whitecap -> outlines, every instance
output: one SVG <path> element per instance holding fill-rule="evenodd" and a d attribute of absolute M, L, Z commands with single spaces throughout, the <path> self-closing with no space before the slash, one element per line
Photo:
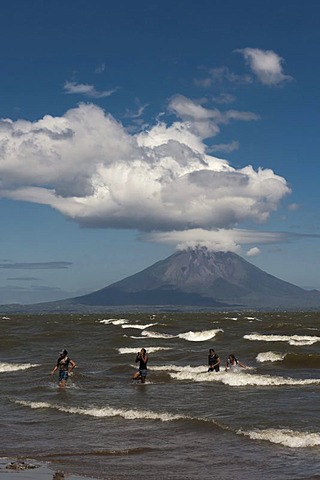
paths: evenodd
<path fill-rule="evenodd" d="M 280 444 L 287 447 L 294 448 L 306 448 L 318 446 L 320 445 L 320 434 L 307 432 L 294 431 L 290 429 L 267 429 L 263 430 L 245 431 L 240 430 L 236 433 L 247 436 L 251 439 L 256 440 L 261 440 L 268 441 L 275 444 Z"/>
<path fill-rule="evenodd" d="M 208 373 L 206 368 L 204 366 L 200 367 L 192 368 L 187 366 L 185 369 L 178 371 L 169 371 L 170 377 L 176 380 L 183 381 L 205 382 L 210 381 L 216 381 L 218 376 L 220 376 L 220 372 L 212 372 Z"/>
<path fill-rule="evenodd" d="M 263 352 L 258 354 L 256 358 L 257 363 L 272 362 L 276 362 L 283 361 L 284 357 L 285 359 L 286 354 L 283 354 L 271 351 L 267 351 L 269 352 Z"/>
<path fill-rule="evenodd" d="M 120 355 L 121 354 L 136 354 L 138 349 L 137 348 L 127 347 L 124 347 L 117 349 Z M 171 348 L 167 347 L 145 347 L 148 353 L 152 353 L 158 351 L 171 350 Z"/>
<path fill-rule="evenodd" d="M 18 364 L 12 363 L 0 362 L 0 373 L 11 372 L 22 370 L 26 370 L 27 369 L 36 367 L 41 366 L 38 364 L 29 364 L 31 363 L 23 364 Z"/>
<path fill-rule="evenodd" d="M 153 371 L 176 371 L 180 369 L 182 367 L 175 366 L 177 365 L 170 364 L 166 365 L 153 365 L 147 368 Z M 203 369 L 202 370 L 203 372 Z"/>
<path fill-rule="evenodd" d="M 142 336 L 150 338 L 168 339 L 176 338 L 177 337 L 169 334 L 161 333 L 160 333 L 152 331 L 143 331 L 141 334 Z"/>
<path fill-rule="evenodd" d="M 127 323 L 129 321 L 126 319 L 116 319 L 110 318 L 112 319 L 108 319 L 100 320 L 99 324 L 100 323 L 105 324 L 122 325 Z"/>
<path fill-rule="evenodd" d="M 189 366 L 183 367 L 177 367 L 168 373 L 172 378 L 181 381 L 208 382 L 219 382 L 233 387 L 248 386 L 259 386 L 263 387 L 291 385 L 289 386 L 320 384 L 320 379 L 298 379 L 287 377 L 253 374 L 247 373 L 242 369 L 240 368 L 236 371 L 227 371 L 221 370 L 218 372 L 207 372 L 203 366 L 193 367 Z"/>
<path fill-rule="evenodd" d="M 142 330 L 148 328 L 157 324 L 158 323 L 151 323 L 149 324 L 144 325 L 140 324 L 124 324 L 123 323 L 122 328 L 127 329 L 127 328 L 138 329 Z"/>
<path fill-rule="evenodd" d="M 178 337 L 188 341 L 196 342 L 205 341 L 214 338 L 219 332 L 223 332 L 223 330 L 221 329 L 211 329 L 213 330 L 197 331 L 189 331 L 185 333 L 181 333 L 177 335 Z"/>
<path fill-rule="evenodd" d="M 309 385 L 320 384 L 320 379 L 297 379 L 289 377 L 263 375 L 249 374 L 242 371 L 236 374 L 228 373 L 220 380 L 225 384 L 236 387 L 241 386 L 260 386 L 264 387 L 277 386 L 304 386 Z"/>
<path fill-rule="evenodd" d="M 40 402 L 20 401 L 16 400 L 14 403 L 34 409 L 39 409 L 48 408 L 55 409 L 62 412 L 73 414 L 83 415 L 101 418 L 119 416 L 127 420 L 138 420 L 140 419 L 159 420 L 163 422 L 174 421 L 189 418 L 188 416 L 171 414 L 166 412 L 162 413 L 155 412 L 145 409 L 141 411 L 132 409 L 125 409 L 109 407 L 110 406 L 102 407 L 90 407 L 86 408 L 80 407 L 66 407 L 59 405 L 51 404 L 47 402 Z"/>
<path fill-rule="evenodd" d="M 292 335 L 291 336 L 285 335 L 266 335 L 254 333 L 252 334 L 247 334 L 242 338 L 252 341 L 278 342 L 286 342 L 291 345 L 298 346 L 311 345 L 320 341 L 320 337 L 316 336 L 312 336 Z"/>

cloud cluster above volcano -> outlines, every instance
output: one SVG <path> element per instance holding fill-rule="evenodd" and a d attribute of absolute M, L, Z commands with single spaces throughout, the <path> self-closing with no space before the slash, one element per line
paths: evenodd
<path fill-rule="evenodd" d="M 174 96 L 169 103 L 169 111 L 175 114 L 175 120 L 169 124 L 162 121 L 133 135 L 112 116 L 94 104 L 82 104 L 68 111 L 61 117 L 46 116 L 35 122 L 5 119 L 0 122 L 0 178 L 0 193 L 3 197 L 49 205 L 85 227 L 136 229 L 143 232 L 162 231 L 185 231 L 196 228 L 210 230 L 219 228 L 230 229 L 246 221 L 264 222 L 277 207 L 279 202 L 290 190 L 285 179 L 267 168 L 255 170 L 250 165 L 237 169 L 231 166 L 228 161 L 208 154 L 204 140 L 219 133 L 221 126 L 233 121 L 254 121 L 259 118 L 255 113 L 230 110 L 207 109 L 199 103 L 182 96 Z"/>

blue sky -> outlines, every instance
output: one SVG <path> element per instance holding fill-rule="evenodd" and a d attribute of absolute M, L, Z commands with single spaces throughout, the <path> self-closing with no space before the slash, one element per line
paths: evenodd
<path fill-rule="evenodd" d="M 320 276 L 318 267 L 320 224 L 319 201 L 319 81 L 320 7 L 315 0 L 283 2 L 192 0 L 132 1 L 73 0 L 50 2 L 35 0 L 1 1 L 0 14 L 1 74 L 0 79 L 0 210 L 1 218 L 0 303 L 29 303 L 54 300 L 91 292 L 139 271 L 173 253 L 177 248 L 204 245 L 214 250 L 234 251 L 269 273 L 302 287 L 320 289 Z"/>

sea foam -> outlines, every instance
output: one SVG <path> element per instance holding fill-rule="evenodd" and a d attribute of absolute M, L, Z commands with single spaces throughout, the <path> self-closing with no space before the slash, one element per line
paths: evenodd
<path fill-rule="evenodd" d="M 223 332 L 223 330 L 221 329 L 211 329 L 213 330 L 195 331 L 190 331 L 185 333 L 181 333 L 176 336 L 187 341 L 196 342 L 204 341 L 209 340 L 215 337 L 218 333 Z"/>
<path fill-rule="evenodd" d="M 167 413 L 168 412 L 162 413 L 155 412 L 148 410 L 140 410 L 115 408 L 107 406 L 105 407 L 89 407 L 85 408 L 81 407 L 67 407 L 46 402 L 40 402 L 20 401 L 16 400 L 15 403 L 34 409 L 43 409 L 48 408 L 57 410 L 63 412 L 73 414 L 83 415 L 101 418 L 108 417 L 114 417 L 119 416 L 127 420 L 137 420 L 142 419 L 155 420 L 159 420 L 163 422 L 173 421 L 190 418 L 186 416 Z"/>
<path fill-rule="evenodd" d="M 10 363 L 0 362 L 0 373 L 11 372 L 22 370 L 25 370 L 31 368 L 37 367 L 40 365 L 38 364 L 32 364 L 28 363 L 24 364 L 18 364 Z"/>
<path fill-rule="evenodd" d="M 144 331 L 140 334 L 145 337 L 152 338 L 169 339 L 175 338 L 177 337 L 169 334 L 168 334 L 151 331 Z"/>
<path fill-rule="evenodd" d="M 320 337 L 316 336 L 311 336 L 293 335 L 289 336 L 285 335 L 266 335 L 254 333 L 252 334 L 247 334 L 242 338 L 252 341 L 278 342 L 286 342 L 293 346 L 300 346 L 311 345 L 320 341 Z"/>
<path fill-rule="evenodd" d="M 275 444 L 280 444 L 287 447 L 294 448 L 306 448 L 318 446 L 320 445 L 320 434 L 318 433 L 303 432 L 290 430 L 291 429 L 267 429 L 263 430 L 245 431 L 240 430 L 236 433 L 247 436 L 251 439 L 256 440 L 261 440 L 268 441 Z"/>
<path fill-rule="evenodd" d="M 258 354 L 256 358 L 257 363 L 272 362 L 278 362 L 283 361 L 286 355 L 284 354 L 278 353 L 271 351 L 267 352 L 263 352 Z"/>
<path fill-rule="evenodd" d="M 132 328 L 133 329 L 138 329 L 143 330 L 152 326 L 156 325 L 158 323 L 152 323 L 148 324 L 144 324 L 146 325 L 140 324 L 123 324 L 122 327 L 124 329 Z"/>
<path fill-rule="evenodd" d="M 117 349 L 120 355 L 121 354 L 136 354 L 138 350 L 137 348 L 127 347 L 124 347 Z M 158 346 L 160 347 L 145 347 L 148 353 L 152 353 L 154 352 L 167 350 L 171 350 L 171 348 L 169 347 L 162 347 Z"/>
<path fill-rule="evenodd" d="M 212 330 L 198 331 L 190 331 L 174 335 L 163 333 L 152 331 L 142 331 L 141 335 L 149 338 L 170 339 L 180 338 L 187 341 L 194 342 L 199 342 L 209 340 L 215 337 L 219 333 L 224 331 L 221 329 L 210 329 Z"/>
<path fill-rule="evenodd" d="M 183 367 L 170 365 L 169 374 L 173 379 L 180 381 L 209 382 L 219 382 L 233 387 L 248 386 L 248 387 L 253 386 L 270 387 L 277 386 L 302 386 L 320 384 L 320 378 L 306 379 L 298 379 L 287 377 L 254 374 L 248 373 L 243 369 L 233 372 L 225 372 L 224 370 L 220 370 L 220 372 L 209 372 L 205 371 L 203 366 L 191 367 L 193 366 L 187 366 Z"/>
<path fill-rule="evenodd" d="M 128 321 L 127 319 L 114 319 L 110 318 L 112 319 L 106 319 L 102 320 L 101 319 L 99 323 L 106 324 L 119 325 L 123 325 L 129 322 Z"/>

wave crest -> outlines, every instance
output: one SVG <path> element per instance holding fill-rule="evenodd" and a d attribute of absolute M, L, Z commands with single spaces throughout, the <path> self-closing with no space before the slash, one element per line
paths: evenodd
<path fill-rule="evenodd" d="M 40 366 L 39 364 L 29 364 L 31 363 L 23 364 L 16 364 L 12 363 L 0 362 L 0 373 L 12 372 L 16 371 L 23 370 Z"/>
<path fill-rule="evenodd" d="M 47 402 L 38 402 L 22 401 L 16 400 L 15 403 L 34 409 L 39 409 L 48 408 L 57 410 L 63 412 L 73 414 L 83 415 L 101 418 L 119 416 L 127 420 L 137 420 L 141 419 L 158 420 L 165 422 L 191 418 L 187 416 L 171 414 L 166 412 L 165 413 L 161 413 L 145 410 L 142 411 L 130 409 L 125 409 L 109 407 L 91 407 L 87 408 L 79 407 L 66 407 L 59 405 L 51 404 Z"/>
<path fill-rule="evenodd" d="M 243 336 L 243 338 L 252 341 L 278 342 L 286 342 L 290 345 L 295 346 L 299 346 L 312 345 L 320 341 L 320 336 L 294 335 L 289 336 L 287 335 L 266 335 L 254 333 L 252 334 L 248 334 Z"/>
<path fill-rule="evenodd" d="M 306 448 L 318 446 L 320 445 L 320 434 L 316 433 L 303 432 L 295 431 L 288 429 L 264 429 L 266 430 L 254 431 L 245 431 L 239 430 L 237 434 L 245 435 L 254 440 L 260 440 L 269 441 L 270 443 L 279 444 L 291 448 Z"/>

